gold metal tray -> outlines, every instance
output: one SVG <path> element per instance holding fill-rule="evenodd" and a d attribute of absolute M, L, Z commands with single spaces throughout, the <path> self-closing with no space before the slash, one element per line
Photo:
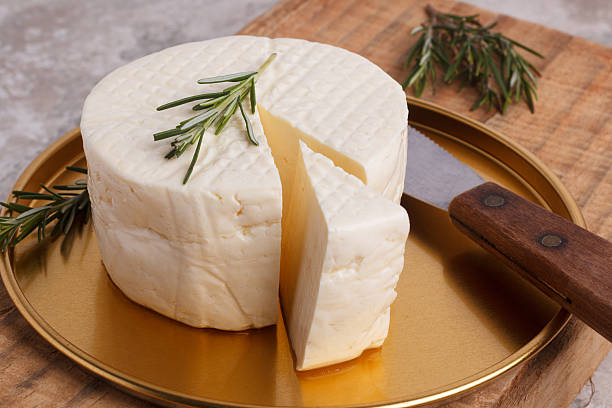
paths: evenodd
<path fill-rule="evenodd" d="M 102 264 L 91 225 L 76 239 L 67 257 L 60 254 L 61 240 L 37 245 L 33 237 L 1 257 L 0 272 L 11 297 L 26 320 L 52 345 L 85 368 L 125 390 L 158 402 L 178 405 L 269 406 L 415 406 L 449 398 L 474 389 L 534 355 L 560 331 L 570 316 L 455 230 L 444 213 L 405 197 L 403 201 L 411 217 L 412 229 L 407 245 L 405 268 L 398 286 L 398 297 L 393 306 L 390 332 L 384 346 L 346 363 L 302 373 L 296 372 L 283 325 L 237 333 L 187 327 L 130 302 L 110 281 Z M 532 155 L 500 135 L 478 123 L 419 100 L 409 99 L 411 125 L 421 130 L 481 174 L 579 224 L 585 225 L 577 206 L 557 178 Z M 85 165 L 79 130 L 72 130 L 36 158 L 15 184 L 15 189 L 38 190 L 38 184 L 65 182 L 74 175 L 64 172 L 65 165 Z"/>

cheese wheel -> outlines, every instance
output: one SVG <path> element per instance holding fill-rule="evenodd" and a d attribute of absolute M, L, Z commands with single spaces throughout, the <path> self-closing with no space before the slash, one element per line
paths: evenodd
<path fill-rule="evenodd" d="M 273 324 L 277 321 L 282 207 L 288 205 L 300 140 L 391 200 L 398 201 L 402 193 L 406 154 L 407 111 L 404 93 L 399 85 L 375 65 L 356 54 L 332 46 L 293 39 L 271 39 L 263 37 L 233 36 L 180 45 L 143 57 L 112 72 L 94 88 L 84 104 L 81 127 L 88 165 L 94 225 L 103 261 L 112 280 L 131 300 L 192 326 L 236 330 Z M 199 78 L 257 69 L 273 51 L 279 54 L 257 82 L 258 112 L 248 115 L 260 146 L 249 144 L 241 115 L 234 115 L 221 135 L 215 136 L 210 130 L 205 133 L 199 159 L 187 185 L 181 184 L 195 147 L 170 161 L 163 157 L 170 150 L 168 141 L 154 142 L 151 134 L 171 128 L 193 114 L 189 104 L 159 112 L 154 107 L 182 97 L 224 88 L 226 84 L 197 85 Z"/>

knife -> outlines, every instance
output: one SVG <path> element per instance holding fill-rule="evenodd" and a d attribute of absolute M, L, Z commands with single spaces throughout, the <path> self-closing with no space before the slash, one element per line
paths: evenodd
<path fill-rule="evenodd" d="M 409 126 L 407 166 L 403 193 L 448 212 L 454 226 L 472 240 L 507 264 L 551 298 L 607 339 L 612 342 L 612 243 L 531 202 L 492 182 L 487 182 L 468 166 L 458 160 L 426 136 Z"/>

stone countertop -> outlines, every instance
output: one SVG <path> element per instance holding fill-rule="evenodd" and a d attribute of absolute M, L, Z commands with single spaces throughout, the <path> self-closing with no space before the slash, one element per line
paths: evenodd
<path fill-rule="evenodd" d="M 10 189 L 19 174 L 46 146 L 79 124 L 82 103 L 93 86 L 109 71 L 134 59 L 172 45 L 232 34 L 275 4 L 278 0 L 189 1 L 135 0 L 80 1 L 60 0 L 24 0 L 0 3 L 0 157 L 0 197 L 7 197 Z M 521 0 L 502 2 L 495 0 L 466 0 L 478 6 L 542 24 L 612 46 L 612 3 L 608 0 L 547 0 L 543 1 Z M 612 408 L 612 352 L 598 369 L 592 379 L 595 391 L 589 408 Z M 591 384 L 587 383 L 570 408 L 584 407 L 591 394 Z"/>

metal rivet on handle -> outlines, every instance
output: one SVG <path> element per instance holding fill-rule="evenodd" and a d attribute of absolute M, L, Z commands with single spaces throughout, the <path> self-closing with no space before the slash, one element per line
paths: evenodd
<path fill-rule="evenodd" d="M 499 195 L 491 194 L 493 195 L 486 196 L 482 201 L 485 206 L 490 207 L 499 207 L 504 206 L 506 202 L 505 198 Z"/>
<path fill-rule="evenodd" d="M 546 234 L 539 238 L 539 243 L 544 246 L 548 248 L 554 248 L 558 247 L 562 245 L 564 241 L 563 238 L 558 235 L 554 234 Z"/>

